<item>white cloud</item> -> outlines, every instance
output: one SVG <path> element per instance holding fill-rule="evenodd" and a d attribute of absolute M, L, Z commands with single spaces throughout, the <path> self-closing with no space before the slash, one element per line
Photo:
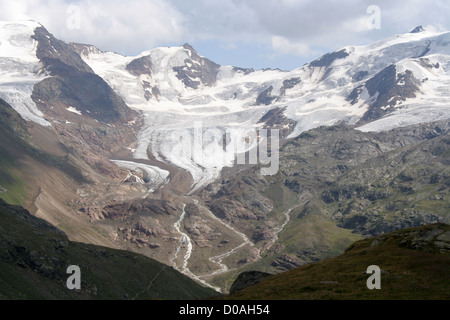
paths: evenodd
<path fill-rule="evenodd" d="M 301 56 L 307 56 L 311 54 L 311 49 L 309 45 L 302 43 L 294 43 L 290 41 L 286 38 L 279 36 L 273 36 L 272 39 L 272 48 L 277 52 L 285 54 L 291 54 Z"/>
<path fill-rule="evenodd" d="M 230 51 L 234 50 L 233 44 L 244 44 L 249 51 L 253 46 L 255 55 L 259 55 L 261 46 L 272 49 L 277 56 L 281 54 L 299 56 L 309 59 L 311 55 L 321 54 L 349 45 L 366 44 L 395 34 L 409 31 L 418 25 L 432 25 L 439 29 L 450 30 L 450 0 L 415 0 L 401 1 L 379 0 L 375 2 L 381 9 L 381 30 L 370 30 L 367 26 L 367 8 L 374 4 L 373 0 L 323 0 L 319 1 L 307 0 L 127 0 L 76 0 L 72 2 L 60 0 L 24 0 L 20 1 L 0 0 L 0 19 L 7 20 L 33 19 L 40 22 L 57 37 L 63 40 L 93 44 L 103 50 L 111 50 L 126 54 L 135 54 L 156 46 L 180 44 L 190 42 L 195 46 L 195 42 L 210 41 Z M 70 17 L 66 9 L 71 5 L 78 6 L 80 14 L 80 28 L 68 28 L 67 24 Z"/>
<path fill-rule="evenodd" d="M 0 0 L 0 20 L 21 20 L 32 19 L 41 23 L 58 38 L 68 41 L 93 44 L 104 50 L 114 50 L 122 53 L 131 52 L 137 53 L 142 50 L 151 48 L 161 43 L 168 43 L 176 41 L 183 41 L 185 31 L 183 26 L 184 20 L 183 15 L 169 2 L 162 0 L 150 0 L 146 1 L 134 0 L 125 1 L 113 0 L 90 0 L 74 2 L 66 2 L 59 0 L 38 0 L 8 1 Z M 78 10 L 68 10 L 68 8 L 77 8 Z M 73 23 L 78 20 L 78 25 Z"/>
<path fill-rule="evenodd" d="M 423 28 L 428 31 L 436 33 L 444 32 L 449 30 L 440 24 L 437 24 L 433 25 L 424 25 Z"/>
<path fill-rule="evenodd" d="M 0 18 L 3 20 L 28 20 L 31 18 L 30 17 L 27 13 L 27 5 L 25 1 L 5 1 L 1 0 L 0 3 L 1 10 L 0 13 Z"/>

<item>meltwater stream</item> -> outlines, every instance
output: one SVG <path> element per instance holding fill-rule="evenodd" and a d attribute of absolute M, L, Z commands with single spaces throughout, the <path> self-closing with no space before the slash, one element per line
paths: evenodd
<path fill-rule="evenodd" d="M 174 267 L 174 268 L 193 279 L 219 292 L 222 292 L 221 288 L 213 286 L 204 280 L 203 278 L 219 275 L 234 270 L 235 268 L 231 269 L 222 261 L 242 248 L 247 245 L 254 247 L 254 244 L 246 235 L 232 227 L 231 225 L 227 224 L 214 215 L 210 210 L 198 204 L 198 200 L 193 199 L 195 204 L 207 210 L 209 216 L 237 234 L 242 238 L 243 242 L 234 248 L 226 252 L 216 256 L 210 257 L 209 260 L 219 266 L 219 269 L 207 274 L 199 275 L 195 275 L 188 267 L 188 263 L 193 251 L 193 246 L 190 237 L 185 233 L 181 231 L 181 226 L 186 216 L 185 208 L 186 204 L 182 203 L 182 211 L 180 217 L 174 224 L 174 228 L 181 236 L 179 244 L 174 255 L 170 261 Z M 285 222 L 278 228 L 275 231 L 276 236 L 269 243 L 269 248 L 275 243 L 278 238 L 278 234 L 283 230 L 290 220 L 290 213 L 296 207 L 294 206 L 285 212 Z M 182 260 L 181 267 L 178 267 L 175 260 L 177 259 L 180 253 L 185 248 L 186 251 Z"/>
<path fill-rule="evenodd" d="M 220 255 L 209 258 L 209 261 L 219 265 L 219 269 L 208 274 L 200 275 L 196 275 L 191 272 L 187 266 L 192 253 L 193 247 L 190 237 L 185 233 L 181 231 L 181 225 L 185 218 L 186 213 L 185 210 L 186 204 L 182 204 L 182 212 L 179 218 L 174 225 L 175 230 L 181 235 L 180 242 L 173 257 L 172 256 L 171 262 L 177 270 L 197 281 L 221 293 L 221 288 L 213 286 L 201 278 L 204 278 L 217 275 L 233 270 L 223 263 L 223 259 L 231 255 L 246 245 L 254 246 L 254 244 L 250 241 L 246 235 L 238 231 L 228 224 L 225 223 L 214 215 L 210 210 L 206 210 L 212 218 L 239 235 L 243 239 L 243 243 L 236 247 Z M 179 269 L 175 261 L 183 248 L 187 248 L 180 268 Z M 198 204 L 198 200 L 194 199 L 194 203 Z"/>
<path fill-rule="evenodd" d="M 194 274 L 189 270 L 188 266 L 188 262 L 191 256 L 193 248 L 191 239 L 187 234 L 181 231 L 181 225 L 185 218 L 186 213 L 185 210 L 186 204 L 182 203 L 182 212 L 178 220 L 175 222 L 174 227 L 177 232 L 180 233 L 181 237 L 179 244 L 174 255 L 171 260 L 170 260 L 175 269 L 179 271 L 193 279 L 218 292 L 221 292 L 221 289 L 219 287 L 215 287 L 203 280 L 198 276 Z M 178 267 L 175 261 L 183 248 L 186 248 L 186 251 L 182 261 L 181 268 Z"/>

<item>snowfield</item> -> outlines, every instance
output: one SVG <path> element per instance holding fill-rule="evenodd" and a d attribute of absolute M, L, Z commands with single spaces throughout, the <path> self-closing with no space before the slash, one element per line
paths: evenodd
<path fill-rule="evenodd" d="M 258 139 L 259 131 L 265 125 L 259 121 L 269 111 L 276 108 L 283 109 L 285 117 L 297 123 L 288 138 L 296 137 L 304 131 L 324 125 L 331 125 L 341 122 L 356 125 L 382 94 L 370 90 L 367 83 L 389 67 L 394 66 L 399 87 L 404 86 L 403 78 L 410 73 L 420 90 L 407 98 L 396 99 L 394 95 L 381 110 L 390 110 L 382 117 L 360 125 L 358 129 L 364 131 L 380 131 L 408 125 L 450 118 L 450 33 L 423 32 L 396 35 L 366 46 L 347 46 L 292 71 L 266 70 L 253 71 L 226 66 L 219 66 L 200 56 L 190 46 L 159 48 L 146 51 L 134 57 L 111 52 L 104 52 L 92 46 L 83 46 L 81 58 L 122 97 L 129 107 L 143 114 L 145 124 L 138 136 L 137 145 L 133 153 L 134 159 L 149 159 L 150 154 L 158 160 L 173 164 L 190 172 L 194 180 L 191 193 L 217 178 L 224 167 L 233 166 L 239 153 L 254 149 L 263 139 Z M 39 74 L 42 66 L 36 55 L 37 42 L 31 38 L 35 28 L 42 26 L 35 22 L 0 22 L 0 97 L 10 104 L 26 120 L 36 122 L 44 126 L 51 125 L 31 99 L 33 85 L 46 78 L 46 74 Z M 66 111 L 81 115 L 80 111 L 70 107 Z M 163 172 L 149 174 L 164 177 Z M 388 105 L 395 100 L 395 106 Z"/>
<path fill-rule="evenodd" d="M 367 111 L 370 104 L 377 99 L 377 94 L 371 97 L 366 88 L 362 89 L 359 100 L 355 105 L 350 104 L 348 97 L 352 90 L 390 65 L 395 64 L 398 75 L 409 69 L 422 84 L 421 91 L 417 96 L 400 103 L 394 112 L 383 118 L 359 127 L 362 131 L 380 131 L 417 123 L 450 118 L 450 109 L 448 104 L 450 77 L 449 43 L 450 33 L 431 33 L 427 31 L 415 34 L 409 33 L 392 37 L 367 46 L 340 48 L 348 56 L 334 60 L 329 66 L 309 64 L 289 72 L 275 70 L 257 71 L 246 73 L 229 66 L 220 66 L 214 86 L 201 85 L 197 90 L 188 87 L 176 75 L 173 69 L 182 66 L 192 67 L 190 51 L 183 47 L 159 48 L 144 52 L 136 57 L 125 57 L 115 53 L 90 50 L 83 54 L 83 59 L 121 95 L 131 108 L 141 111 L 145 116 L 145 126 L 139 135 L 138 145 L 134 154 L 135 159 L 148 159 L 149 151 L 158 160 L 171 163 L 190 172 L 194 180 L 192 191 L 204 186 L 219 176 L 222 168 L 235 164 L 237 150 L 230 145 L 246 139 L 246 132 L 263 126 L 257 123 L 265 113 L 276 107 L 286 107 L 285 115 L 297 123 L 289 138 L 296 137 L 304 131 L 323 125 L 331 125 L 342 121 L 348 124 L 356 124 Z M 200 121 L 204 132 L 227 132 L 231 140 L 228 146 L 221 145 L 218 133 L 214 142 L 199 141 L 194 127 Z M 147 56 L 151 64 L 147 73 L 135 77 L 126 68 L 131 61 Z M 272 86 L 270 95 L 276 97 L 271 105 L 255 105 L 259 93 Z M 143 82 L 159 89 L 160 97 L 148 99 L 144 96 Z M 301 79 L 300 84 L 282 91 L 284 80 Z M 418 58 L 427 58 L 430 64 L 439 63 L 440 69 L 430 69 L 423 66 Z M 366 72 L 364 79 L 355 81 L 354 75 Z"/>
<path fill-rule="evenodd" d="M 36 106 L 31 97 L 34 85 L 44 79 L 46 75 L 38 74 L 42 67 L 39 60 L 36 56 L 37 42 L 30 37 L 34 34 L 34 29 L 42 25 L 32 21 L 19 23 L 9 22 L 0 22 L 0 98 L 4 100 L 12 106 L 14 110 L 18 112 L 22 118 L 28 121 L 32 121 L 44 126 L 51 126 L 42 113 Z"/>

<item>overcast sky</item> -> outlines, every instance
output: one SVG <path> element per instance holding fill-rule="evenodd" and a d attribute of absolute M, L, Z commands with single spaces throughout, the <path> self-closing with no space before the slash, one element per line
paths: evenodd
<path fill-rule="evenodd" d="M 349 45 L 363 45 L 395 34 L 407 32 L 419 25 L 439 31 L 450 30 L 450 1 L 446 0 L 315 0 L 117 0 L 83 0 L 75 1 L 53 0 L 24 0 L 8 1 L 0 0 L 0 20 L 35 20 L 41 23 L 60 40 L 92 44 L 105 51 L 113 51 L 126 55 L 136 55 L 143 51 L 159 46 L 177 46 L 188 42 L 202 55 L 220 64 L 259 69 L 266 68 L 295 69 L 325 53 Z"/>

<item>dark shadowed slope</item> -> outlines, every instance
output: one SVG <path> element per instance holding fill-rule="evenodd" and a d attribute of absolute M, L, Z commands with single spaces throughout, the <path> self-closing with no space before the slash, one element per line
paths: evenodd
<path fill-rule="evenodd" d="M 214 291 L 202 287 L 173 269 L 154 260 L 134 253 L 110 249 L 103 247 L 78 243 L 69 241 L 65 234 L 46 222 L 31 215 L 21 207 L 9 205 L 0 199 L 0 299 L 167 299 L 171 300 L 184 299 L 202 299 L 218 295 Z M 65 273 L 69 265 L 78 265 L 81 270 L 81 290 L 70 291 L 66 286 L 66 282 L 70 275 Z"/>

